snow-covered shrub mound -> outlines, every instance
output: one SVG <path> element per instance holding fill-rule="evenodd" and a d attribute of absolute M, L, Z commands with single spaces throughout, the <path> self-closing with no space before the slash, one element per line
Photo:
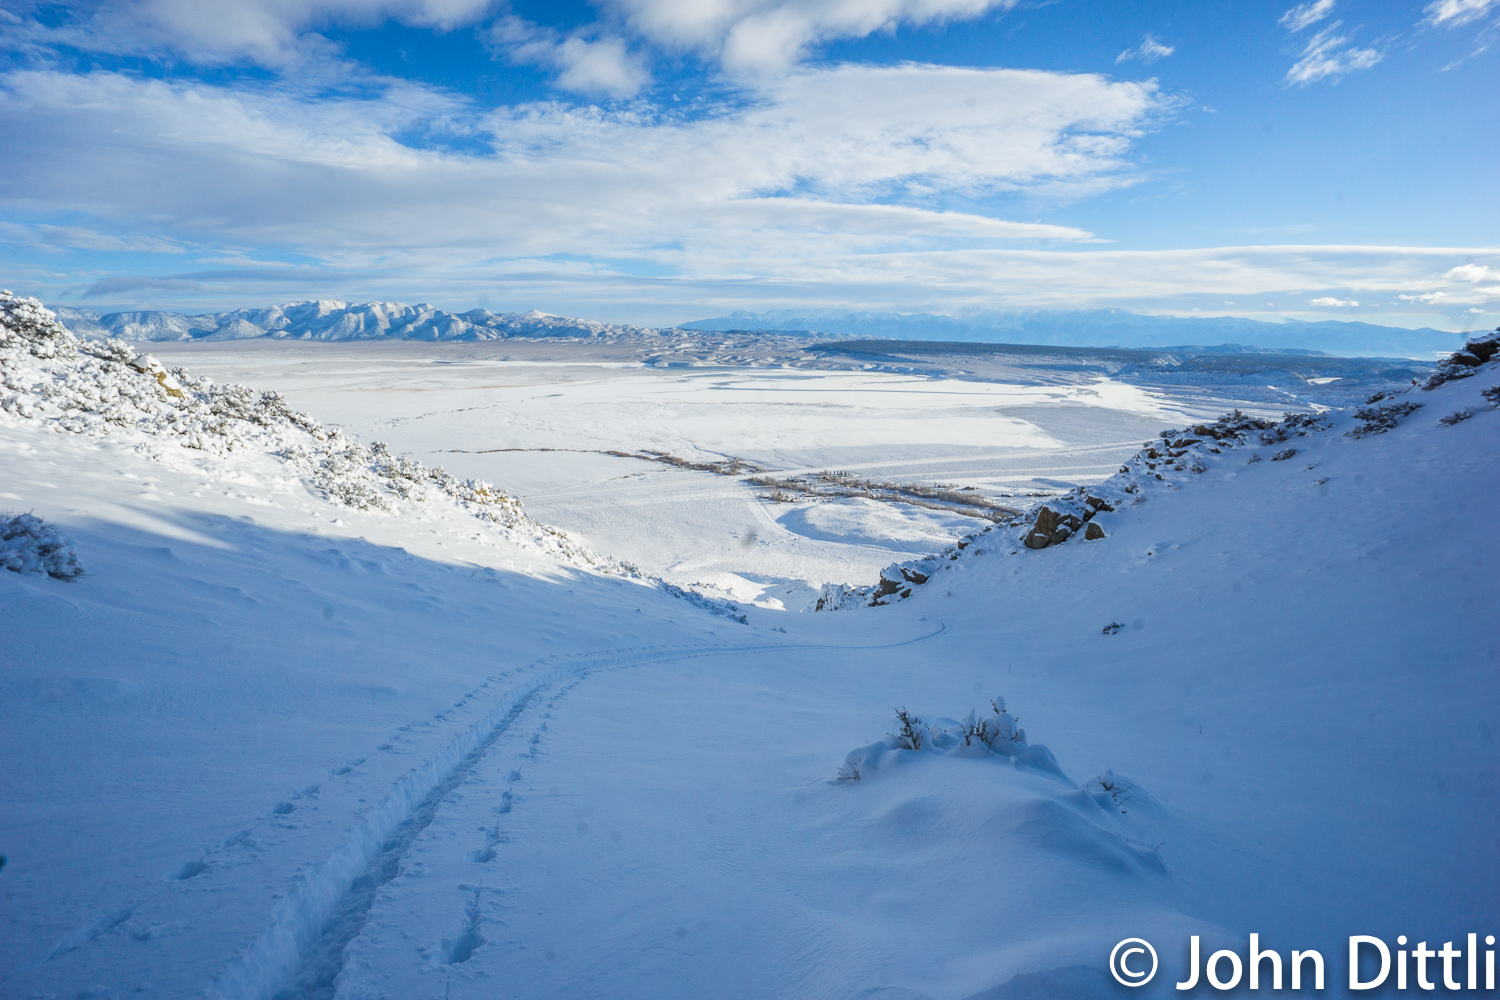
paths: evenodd
<path fill-rule="evenodd" d="M 565 561 L 613 574 L 636 575 L 635 568 L 593 553 L 562 532 L 525 516 L 519 500 L 480 480 L 463 480 L 408 458 L 392 455 L 384 444 L 363 445 L 289 407 L 281 395 L 236 385 L 220 385 L 178 369 L 169 370 L 123 341 L 75 338 L 39 301 L 0 291 L 0 417 L 42 423 L 59 432 L 93 435 L 122 435 L 172 440 L 185 447 L 223 456 L 239 449 L 260 449 L 286 460 L 331 501 L 360 509 L 399 512 L 400 506 L 446 500 L 508 531 L 518 542 L 535 545 Z"/>
<path fill-rule="evenodd" d="M 14 572 L 43 574 L 60 579 L 73 579 L 85 571 L 72 546 L 59 532 L 56 527 L 29 513 L 0 513 L 0 567 Z"/>
<path fill-rule="evenodd" d="M 944 717 L 926 720 L 903 709 L 896 710 L 896 731 L 877 742 L 850 752 L 839 771 L 837 780 L 844 782 L 858 781 L 881 770 L 888 770 L 922 754 L 995 760 L 1050 776 L 1071 785 L 1052 753 L 1045 746 L 1028 744 L 1025 732 L 1007 711 L 1004 697 L 995 697 L 990 704 L 989 711 L 981 714 L 971 710 L 962 721 Z"/>

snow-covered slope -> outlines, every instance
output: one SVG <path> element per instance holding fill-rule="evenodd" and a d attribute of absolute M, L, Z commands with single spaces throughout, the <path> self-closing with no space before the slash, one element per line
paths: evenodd
<path fill-rule="evenodd" d="M 56 313 L 74 332 L 84 337 L 147 341 L 229 340 L 267 337 L 332 341 L 380 339 L 402 339 L 434 341 L 551 337 L 587 338 L 632 337 L 656 332 L 645 328 L 556 316 L 539 312 L 493 314 L 481 308 L 456 315 L 426 304 L 384 303 L 351 304 L 334 299 L 288 303 L 267 308 L 194 315 L 157 311 L 102 313 L 59 306 Z"/>
<path fill-rule="evenodd" d="M 1283 440 L 1198 449 L 1134 474 L 1142 489 L 1093 517 L 1107 537 L 1026 548 L 1022 525 L 993 529 L 901 602 L 826 615 L 751 610 L 741 625 L 591 564 L 530 523 L 475 517 L 476 504 L 429 477 L 420 500 L 401 495 L 390 460 L 254 396 L 266 422 L 214 412 L 235 394 L 104 345 L 83 347 L 30 331 L 1 343 L 0 501 L 55 526 L 87 571 L 73 580 L 0 570 L 1 852 L 0 994 L 117 997 L 548 997 L 1089 998 L 1114 995 L 1105 960 L 1127 935 L 1155 941 L 1163 971 L 1140 995 L 1176 995 L 1190 933 L 1210 947 L 1318 948 L 1329 960 L 1329 994 L 1341 995 L 1341 952 L 1350 933 L 1438 942 L 1491 931 L 1500 859 L 1495 773 L 1497 555 L 1495 363 L 1393 400 L 1423 403 L 1382 433 L 1348 434 L 1384 421 L 1333 411 Z M 1006 739 L 998 694 L 1026 745 L 958 749 L 969 710 Z M 351 455 L 336 471 L 385 503 L 351 507 L 317 477 L 324 461 Z M 905 750 L 893 707 L 921 716 L 930 751 Z M 850 752 L 889 734 L 876 765 L 840 782 Z M 47 318 L 10 304 L 7 326 Z"/>

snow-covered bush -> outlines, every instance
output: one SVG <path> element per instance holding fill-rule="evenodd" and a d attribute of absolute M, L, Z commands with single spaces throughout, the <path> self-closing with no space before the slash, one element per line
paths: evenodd
<path fill-rule="evenodd" d="M 1016 719 L 1007 712 L 1004 697 L 992 698 L 988 712 L 977 713 L 972 709 L 964 719 L 937 718 L 929 722 L 903 709 L 896 710 L 897 730 L 880 741 L 850 752 L 838 772 L 837 782 L 858 781 L 880 770 L 895 767 L 922 755 L 991 759 L 1031 770 L 1069 783 L 1050 750 L 1041 745 L 1029 745 L 1024 731 L 1018 727 Z"/>
<path fill-rule="evenodd" d="M 43 574 L 60 579 L 73 579 L 85 571 L 73 547 L 54 526 L 29 513 L 0 513 L 0 567 L 14 572 Z"/>
<path fill-rule="evenodd" d="M 1397 426 L 1400 421 L 1422 407 L 1423 404 L 1409 401 L 1398 401 L 1379 406 L 1368 406 L 1355 411 L 1355 417 L 1362 422 L 1361 426 L 1349 431 L 1346 436 L 1356 439 L 1384 433 Z"/>

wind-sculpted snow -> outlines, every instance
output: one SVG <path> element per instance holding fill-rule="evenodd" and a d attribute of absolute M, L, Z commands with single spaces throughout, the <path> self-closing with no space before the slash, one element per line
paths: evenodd
<path fill-rule="evenodd" d="M 434 341 L 466 341 L 517 338 L 591 338 L 637 337 L 656 332 L 646 328 L 565 317 L 538 312 L 495 314 L 481 308 L 456 314 L 429 305 L 381 302 L 352 304 L 332 299 L 288 303 L 273 307 L 195 315 L 158 311 L 102 313 L 60 307 L 57 314 L 76 332 L 88 338 L 115 338 L 131 341 L 213 341 L 261 338 L 336 341 L 383 339 Z"/>
<path fill-rule="evenodd" d="M 90 435 L 132 435 L 148 450 L 170 443 L 219 456 L 250 448 L 279 455 L 330 500 L 351 507 L 400 515 L 403 505 L 449 502 L 509 532 L 516 541 L 541 548 L 559 559 L 609 574 L 637 575 L 634 567 L 593 553 L 560 531 L 524 515 L 520 501 L 482 480 L 464 480 L 392 453 L 381 442 L 365 446 L 291 408 L 277 392 L 260 392 L 241 385 L 218 385 L 178 369 L 170 371 L 121 340 L 90 341 L 73 336 L 39 301 L 0 291 L 0 413 L 42 423 L 60 432 Z"/>

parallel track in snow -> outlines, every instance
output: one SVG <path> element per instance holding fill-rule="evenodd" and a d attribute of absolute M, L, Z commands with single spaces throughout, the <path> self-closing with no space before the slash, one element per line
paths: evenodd
<path fill-rule="evenodd" d="M 535 661 L 524 670 L 531 678 L 502 692 L 488 711 L 424 763 L 398 780 L 383 800 L 366 812 L 333 853 L 305 876 L 275 907 L 268 926 L 253 943 L 224 969 L 205 992 L 216 1000 L 306 1000 L 331 996 L 347 944 L 360 933 L 380 888 L 394 878 L 417 837 L 430 825 L 443 803 L 517 721 L 540 692 L 560 683 L 576 683 L 596 671 L 709 656 L 733 655 L 774 650 L 888 648 L 926 641 L 946 631 L 946 625 L 937 619 L 936 630 L 901 642 L 861 646 L 786 642 L 658 648 L 600 655 L 554 656 Z"/>

